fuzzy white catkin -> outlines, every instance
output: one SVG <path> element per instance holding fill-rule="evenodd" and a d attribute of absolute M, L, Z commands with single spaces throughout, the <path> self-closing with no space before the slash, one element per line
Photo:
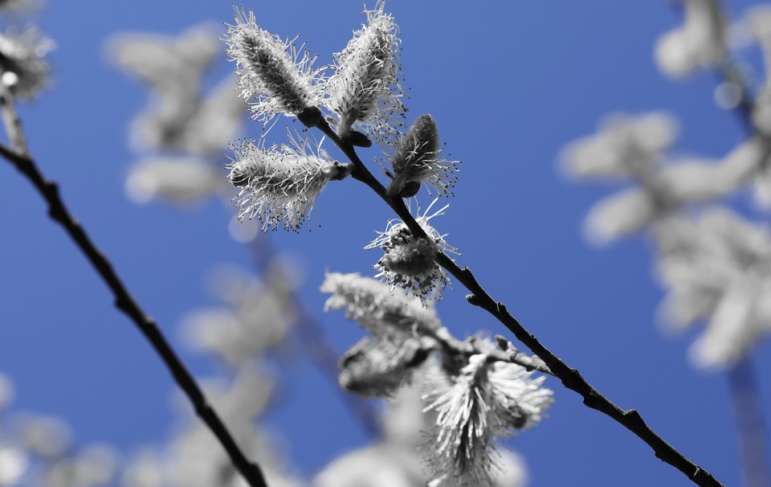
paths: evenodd
<path fill-rule="evenodd" d="M 243 141 L 234 145 L 235 160 L 230 166 L 229 181 L 240 190 L 235 200 L 239 219 L 258 219 L 263 229 L 274 229 L 280 225 L 289 230 L 299 230 L 311 211 L 317 196 L 330 180 L 340 177 L 344 168 L 338 164 L 310 152 L 307 143 L 297 143 L 294 148 L 286 145 L 264 148 L 251 141 Z"/>
<path fill-rule="evenodd" d="M 296 116 L 300 114 L 307 108 L 316 107 L 322 99 L 322 86 L 319 82 L 320 71 L 312 68 L 313 60 L 307 52 L 298 53 L 290 41 L 285 41 L 258 26 L 253 12 L 246 13 L 242 12 L 235 19 L 235 25 L 229 26 L 226 37 L 228 56 L 235 62 L 242 98 L 251 105 L 251 109 L 255 119 L 268 122 L 277 114 Z"/>
<path fill-rule="evenodd" d="M 325 303 L 325 310 L 344 309 L 347 317 L 360 323 L 375 336 L 392 334 L 394 330 L 405 333 L 415 330 L 438 331 L 442 326 L 433 308 L 424 307 L 417 298 L 407 295 L 402 289 L 394 289 L 387 285 L 374 279 L 355 274 L 328 273 L 321 287 L 321 291 L 331 295 Z"/>
<path fill-rule="evenodd" d="M 457 253 L 457 249 L 447 243 L 444 235 L 440 234 L 429 222 L 437 216 L 443 215 L 447 208 L 446 206 L 430 214 L 433 203 L 416 220 L 429 238 L 415 238 L 404 222 L 393 220 L 388 222 L 385 229 L 371 242 L 364 249 L 382 248 L 383 255 L 374 266 L 379 273 L 375 276 L 394 287 L 401 288 L 409 294 L 415 295 L 425 302 L 431 302 L 439 298 L 449 279 L 443 268 L 435 261 L 439 251 L 446 253 Z"/>
<path fill-rule="evenodd" d="M 726 50 L 726 21 L 719 4 L 719 0 L 685 0 L 683 4 L 685 11 L 685 21 L 683 25 L 661 36 L 656 44 L 654 55 L 655 60 L 660 70 L 665 74 L 673 78 L 682 78 L 692 73 L 699 68 L 705 68 L 715 64 L 721 60 Z"/>
<path fill-rule="evenodd" d="M 146 203 L 158 199 L 162 199 L 181 206 L 188 206 L 223 191 L 224 185 L 222 175 L 210 164 L 200 159 L 187 157 L 167 158 L 157 157 L 143 160 L 131 167 L 125 183 L 125 190 L 130 199 L 137 203 Z"/>
<path fill-rule="evenodd" d="M 376 140 L 386 144 L 393 141 L 401 126 L 405 108 L 402 102 L 402 93 L 398 78 L 400 70 L 398 28 L 392 16 L 384 11 L 384 6 L 382 1 L 375 9 L 365 11 L 367 22 L 362 28 L 356 31 L 344 49 L 335 55 L 334 72 L 325 84 L 326 104 L 338 117 L 338 132 L 344 134 L 356 123 L 360 123 Z"/>
<path fill-rule="evenodd" d="M 530 372 L 515 364 L 499 362 L 490 363 L 486 354 L 477 354 L 470 357 L 466 366 L 448 383 L 441 380 L 427 396 L 428 404 L 423 410 L 436 412 L 435 424 L 429 436 L 431 443 L 424 445 L 431 458 L 429 462 L 439 480 L 434 485 L 485 486 L 495 485 L 496 451 L 493 438 L 512 431 L 532 426 L 539 421 L 553 401 L 553 392 L 542 387 L 543 377 L 533 379 Z"/>

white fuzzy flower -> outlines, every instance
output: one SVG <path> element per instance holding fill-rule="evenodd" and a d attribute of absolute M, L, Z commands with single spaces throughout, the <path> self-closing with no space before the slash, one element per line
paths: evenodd
<path fill-rule="evenodd" d="M 212 276 L 214 291 L 226 305 L 222 306 L 204 308 L 193 312 L 184 321 L 187 336 L 195 347 L 217 356 L 233 367 L 239 367 L 246 362 L 260 356 L 266 350 L 279 344 L 285 339 L 295 318 L 295 314 L 289 294 L 291 291 L 290 278 L 284 267 L 273 261 L 268 269 L 263 275 L 263 279 L 259 280 L 248 274 L 232 269 L 220 269 Z"/>
<path fill-rule="evenodd" d="M 110 484 L 115 475 L 117 468 L 117 460 L 116 455 L 108 446 L 89 446 L 71 457 L 57 461 L 46 470 L 44 483 L 45 487 L 98 487 Z"/>
<path fill-rule="evenodd" d="M 19 485 L 19 482 L 29 467 L 30 460 L 22 449 L 10 445 L 0 444 L 0 487 L 11 487 Z"/>
<path fill-rule="evenodd" d="M 695 221 L 672 219 L 659 227 L 656 234 L 662 255 L 657 266 L 661 280 L 670 292 L 662 307 L 662 315 L 679 329 L 702 319 L 707 321 L 707 331 L 694 344 L 691 350 L 692 357 L 696 364 L 703 367 L 722 367 L 736 362 L 764 335 L 771 331 L 771 307 L 767 304 L 771 297 L 771 234 L 767 228 L 754 225 L 725 209 L 716 208 L 706 211 Z"/>
<path fill-rule="evenodd" d="M 400 289 L 394 289 L 374 279 L 354 274 L 328 273 L 320 291 L 331 294 L 325 305 L 325 310 L 344 309 L 347 317 L 360 323 L 375 336 L 389 336 L 396 331 L 407 334 L 422 330 L 434 332 L 440 329 L 441 325 L 433 309 L 424 307 L 417 298 L 409 296 Z"/>
<path fill-rule="evenodd" d="M 420 116 L 399 142 L 398 146 L 392 158 L 393 178 L 388 189 L 389 195 L 393 196 L 410 197 L 415 195 L 419 189 L 421 183 L 427 183 L 431 186 L 441 195 L 449 195 L 457 180 L 458 161 L 443 159 L 437 127 L 431 115 L 426 114 Z"/>
<path fill-rule="evenodd" d="M 72 444 L 72 436 L 69 427 L 57 418 L 51 417 L 25 414 L 15 418 L 15 430 L 19 441 L 28 451 L 45 458 L 55 458 L 63 455 Z"/>
<path fill-rule="evenodd" d="M 236 25 L 229 26 L 226 39 L 228 55 L 236 64 L 242 98 L 251 104 L 251 109 L 255 119 L 268 122 L 277 114 L 283 114 L 302 117 L 306 110 L 317 106 L 321 99 L 321 86 L 317 81 L 321 72 L 312 68 L 314 59 L 305 51 L 300 52 L 293 46 L 291 41 L 285 41 L 258 26 L 253 11 L 248 14 L 241 12 L 236 18 Z"/>
<path fill-rule="evenodd" d="M 234 146 L 235 160 L 231 165 L 229 179 L 232 184 L 240 189 L 236 201 L 239 219 L 258 219 L 264 229 L 275 229 L 280 223 L 287 229 L 298 230 L 308 216 L 319 193 L 330 180 L 344 178 L 347 174 L 347 167 L 310 152 L 307 141 L 300 143 L 294 143 L 292 147 L 285 145 L 271 147 L 267 149 L 249 140 Z"/>
<path fill-rule="evenodd" d="M 375 9 L 365 11 L 367 18 L 367 24 L 355 32 L 352 38 L 343 50 L 335 55 L 335 72 L 326 83 L 327 105 L 339 118 L 337 130 L 343 137 L 350 131 L 354 123 L 360 122 L 370 134 L 382 143 L 393 143 L 399 131 L 397 125 L 401 123 L 405 108 L 402 102 L 402 92 L 399 83 L 399 47 L 398 28 L 392 16 L 384 12 L 384 5 L 382 1 Z"/>
<path fill-rule="evenodd" d="M 725 54 L 726 48 L 726 21 L 719 4 L 719 0 L 684 0 L 685 20 L 683 25 L 661 36 L 656 45 L 654 57 L 661 71 L 668 76 L 675 78 L 681 78 L 690 74 L 697 69 L 709 67 L 719 62 Z"/>
<path fill-rule="evenodd" d="M 240 98 L 234 75 L 217 85 L 206 97 L 202 92 L 202 78 L 220 51 L 217 29 L 208 22 L 191 27 L 175 37 L 138 33 L 126 33 L 115 36 L 110 40 L 108 54 L 111 60 L 125 71 L 148 84 L 152 95 L 149 106 L 132 123 L 131 137 L 133 145 L 140 149 L 183 151 L 202 156 L 219 155 L 238 134 L 246 107 Z"/>
<path fill-rule="evenodd" d="M 156 150 L 181 151 L 205 157 L 219 156 L 239 134 L 246 108 L 239 96 L 234 78 L 227 78 L 205 96 L 198 92 L 185 94 L 185 88 L 180 86 L 178 90 L 172 90 L 167 93 L 157 93 L 149 107 L 136 117 L 132 124 L 131 131 L 132 145 L 141 150 Z"/>
<path fill-rule="evenodd" d="M 39 31 L 31 28 L 19 33 L 10 31 L 0 34 L 0 81 L 8 87 L 13 95 L 19 98 L 26 99 L 33 97 L 48 84 L 51 68 L 45 57 L 54 47 L 54 42 L 43 36 Z"/>
<path fill-rule="evenodd" d="M 416 220 L 429 238 L 415 238 L 405 223 L 393 219 L 387 223 L 386 227 L 365 249 L 382 248 L 383 255 L 374 266 L 379 272 L 376 276 L 392 286 L 401 288 L 425 301 L 431 301 L 437 299 L 449 281 L 446 273 L 436 262 L 438 251 L 456 253 L 458 251 L 449 245 L 441 234 L 428 223 L 433 218 L 444 214 L 446 206 L 429 215 L 430 210 L 435 201 Z"/>
<path fill-rule="evenodd" d="M 153 92 L 165 97 L 174 97 L 182 100 L 194 98 L 199 92 L 203 75 L 220 52 L 217 26 L 211 23 L 202 23 L 190 27 L 178 35 L 171 36 L 145 33 L 121 33 L 114 36 L 109 40 L 106 54 L 111 61 L 127 73 L 149 84 Z M 180 107 L 181 110 L 190 107 Z"/>
<path fill-rule="evenodd" d="M 182 157 L 174 158 L 152 158 L 140 161 L 131 168 L 125 183 L 126 192 L 130 199 L 137 203 L 146 203 L 156 199 L 163 199 L 175 204 L 183 206 L 198 202 L 221 191 L 224 185 L 221 174 L 210 164 L 205 161 L 195 158 Z"/>
<path fill-rule="evenodd" d="M 495 455 L 494 437 L 511 431 L 530 427 L 542 419 L 544 412 L 553 403 L 552 392 L 542 387 L 543 377 L 531 379 L 532 373 L 515 364 L 489 361 L 485 353 L 470 356 L 467 364 L 456 377 L 451 378 L 449 383 L 441 383 L 426 397 L 431 400 L 424 410 L 436 412 L 436 420 L 431 436 L 433 443 L 425 448 L 431 456 L 430 463 L 442 481 L 450 480 L 450 485 L 487 486 L 493 485 L 492 473 L 495 467 Z"/>
<path fill-rule="evenodd" d="M 663 112 L 651 112 L 633 116 L 621 114 L 613 114 L 601 123 L 598 132 L 570 143 L 563 151 L 561 158 L 562 168 L 567 174 L 577 179 L 592 178 L 629 178 L 651 166 L 660 158 L 662 153 L 671 147 L 677 136 L 678 130 L 677 122 L 670 114 Z"/>

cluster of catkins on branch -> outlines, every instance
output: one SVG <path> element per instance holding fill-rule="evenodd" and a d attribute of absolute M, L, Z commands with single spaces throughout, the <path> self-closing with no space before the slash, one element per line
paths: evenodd
<path fill-rule="evenodd" d="M 766 75 L 766 82 L 756 88 L 749 84 L 748 65 L 738 65 L 731 55 L 754 44 L 761 49 L 767 74 L 771 63 L 771 4 L 751 8 L 736 24 L 730 25 L 717 0 L 684 0 L 685 21 L 683 25 L 661 36 L 655 48 L 655 60 L 663 73 L 674 78 L 682 78 L 704 69 L 718 70 L 725 81 L 717 88 L 716 99 L 724 107 L 737 110 L 750 130 L 748 138 L 725 156 L 716 160 L 698 157 L 684 157 L 672 152 L 679 126 L 670 114 L 655 112 L 634 116 L 616 115 L 607 119 L 596 134 L 576 141 L 566 148 L 563 158 L 565 171 L 577 179 L 627 180 L 631 186 L 601 201 L 590 212 L 586 221 L 587 236 L 599 244 L 642 230 L 648 230 L 655 243 L 658 276 L 669 293 L 660 308 L 663 319 L 679 329 L 704 319 L 707 323 L 706 331 L 693 346 L 691 355 L 696 364 L 705 367 L 731 366 L 748 353 L 759 338 L 771 331 L 771 232 L 765 224 L 753 223 L 735 211 L 712 203 L 748 186 L 752 188 L 757 206 L 764 211 L 771 207 L 771 76 Z"/>
<path fill-rule="evenodd" d="M 434 473 L 431 485 L 497 485 L 495 438 L 535 425 L 552 402 L 552 392 L 543 387 L 544 378 L 533 377 L 533 369 L 548 370 L 535 359 L 520 354 L 503 338 L 496 343 L 484 338 L 456 339 L 440 324 L 433 307 L 448 280 L 436 257 L 454 251 L 430 220 L 446 211 L 446 206 L 431 214 L 431 206 L 416 219 L 426 236 L 414 235 L 403 221 L 392 221 L 367 248 L 380 248 L 383 254 L 375 266 L 379 280 L 354 274 L 329 273 L 321 291 L 331 294 L 326 308 L 345 310 L 348 317 L 359 322 L 370 334 L 346 353 L 341 362 L 340 383 L 347 389 L 361 394 L 388 397 L 412 382 L 424 384 L 423 411 L 433 419 L 425 431 L 426 442 L 420 449 Z M 458 163 L 443 156 L 436 123 L 430 115 L 419 116 L 404 134 L 401 127 L 404 110 L 399 74 L 397 25 L 381 4 L 365 12 L 367 20 L 328 68 L 313 68 L 313 57 L 258 26 L 253 13 L 240 13 L 227 33 L 228 54 L 235 63 L 242 97 L 250 106 L 254 118 L 268 124 L 277 114 L 295 118 L 310 128 L 328 123 L 338 138 L 353 146 L 368 147 L 377 141 L 391 163 L 387 173 L 391 180 L 386 192 L 389 198 L 408 198 L 417 195 L 423 185 L 429 185 L 438 196 L 449 195 L 456 179 Z M 319 193 L 330 181 L 347 178 L 357 168 L 332 160 L 321 147 L 293 136 L 291 145 L 268 145 L 263 142 L 244 141 L 236 144 L 229 179 L 239 192 L 236 202 L 241 218 L 256 219 L 265 230 L 281 226 L 296 231 L 307 218 Z"/>

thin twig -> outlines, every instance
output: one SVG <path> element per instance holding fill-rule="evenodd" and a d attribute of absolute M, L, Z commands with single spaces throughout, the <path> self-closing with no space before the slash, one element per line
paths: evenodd
<path fill-rule="evenodd" d="M 297 326 L 299 335 L 312 360 L 337 392 L 341 391 L 338 381 L 338 360 L 337 355 L 326 339 L 322 326 L 306 308 L 295 291 L 290 289 L 288 298 L 291 303 L 296 316 L 295 322 Z M 374 438 L 380 437 L 382 433 L 377 416 L 367 402 L 350 394 L 338 394 L 348 408 L 358 420 L 359 424 L 366 433 Z M 253 241 L 254 259 L 259 270 L 263 274 L 267 271 L 267 267 L 275 253 L 267 236 L 262 234 Z"/>
<path fill-rule="evenodd" d="M 8 87 L 0 80 L 0 109 L 4 126 L 7 134 L 10 145 L 18 154 L 29 155 L 29 151 L 20 118 L 15 108 L 13 97 Z"/>
<path fill-rule="evenodd" d="M 729 386 L 734 405 L 745 483 L 749 487 L 771 487 L 771 476 L 768 469 L 767 459 L 769 453 L 766 437 L 768 432 L 763 415 L 758 389 L 755 369 L 751 359 L 748 355 L 728 371 Z"/>
<path fill-rule="evenodd" d="M 545 363 L 555 376 L 560 379 L 563 385 L 582 396 L 585 405 L 610 417 L 633 433 L 652 448 L 656 457 L 680 471 L 696 484 L 703 487 L 723 487 L 720 483 L 706 470 L 692 462 L 653 431 L 645 422 L 640 414 L 634 409 L 622 410 L 589 384 L 582 376 L 579 371 L 567 365 L 545 346 L 513 317 L 502 303 L 496 301 L 485 291 L 469 268 L 461 268 L 451 259 L 440 251 L 437 256 L 437 262 L 458 280 L 471 294 L 467 296 L 468 302 L 487 311 L 496 318 Z M 389 197 L 384 186 L 374 177 L 358 156 L 353 145 L 340 137 L 322 116 L 315 125 L 348 157 L 352 164 L 351 176 L 368 186 L 390 206 L 408 227 L 413 235 L 418 238 L 428 238 L 424 231 L 410 213 L 402 199 Z"/>
<path fill-rule="evenodd" d="M 197 414 L 214 434 L 229 456 L 232 463 L 251 487 L 267 487 L 267 483 L 259 466 L 246 457 L 216 412 L 208 403 L 202 391 L 165 338 L 155 322 L 145 314 L 128 290 L 103 252 L 96 246 L 83 228 L 71 214 L 60 196 L 57 184 L 45 178 L 32 158 L 0 144 L 0 155 L 14 166 L 35 188 L 48 205 L 48 216 L 63 228 L 90 263 L 113 294 L 115 306 L 129 318 L 150 343 L 162 360 L 178 385 L 189 398 Z M 6 105 L 10 102 L 6 97 Z"/>

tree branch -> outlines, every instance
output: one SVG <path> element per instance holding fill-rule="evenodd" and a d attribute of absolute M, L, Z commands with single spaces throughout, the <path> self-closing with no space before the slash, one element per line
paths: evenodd
<path fill-rule="evenodd" d="M 484 309 L 496 318 L 545 363 L 554 375 L 559 378 L 563 385 L 581 396 L 585 405 L 608 416 L 623 426 L 651 447 L 656 457 L 677 469 L 697 485 L 704 487 L 723 487 L 707 470 L 695 464 L 669 444 L 651 429 L 635 409 L 622 410 L 589 384 L 576 369 L 569 366 L 553 353 L 511 315 L 503 304 L 495 300 L 485 291 L 469 268 L 461 268 L 451 259 L 440 251 L 437 257 L 437 262 L 458 280 L 471 293 L 467 298 L 470 304 Z M 351 176 L 368 186 L 390 206 L 408 227 L 413 235 L 418 238 L 428 238 L 424 231 L 410 213 L 402 199 L 397 197 L 389 197 L 385 188 L 372 174 L 361 160 L 350 142 L 341 138 L 323 117 L 315 124 L 350 160 L 353 166 Z"/>
<path fill-rule="evenodd" d="M 104 254 L 92 241 L 86 232 L 69 211 L 60 195 L 58 185 L 46 179 L 30 156 L 22 154 L 0 144 L 0 156 L 9 162 L 31 183 L 48 205 L 48 213 L 50 218 L 61 226 L 80 250 L 113 294 L 115 306 L 129 318 L 150 343 L 162 360 L 178 385 L 191 401 L 197 414 L 209 428 L 226 451 L 235 467 L 251 487 L 268 487 L 264 476 L 259 466 L 246 457 L 216 412 L 208 403 L 202 391 L 165 338 L 155 322 L 147 316 L 134 299 Z M 7 97 L 3 97 L 5 108 L 12 106 L 12 101 Z"/>

